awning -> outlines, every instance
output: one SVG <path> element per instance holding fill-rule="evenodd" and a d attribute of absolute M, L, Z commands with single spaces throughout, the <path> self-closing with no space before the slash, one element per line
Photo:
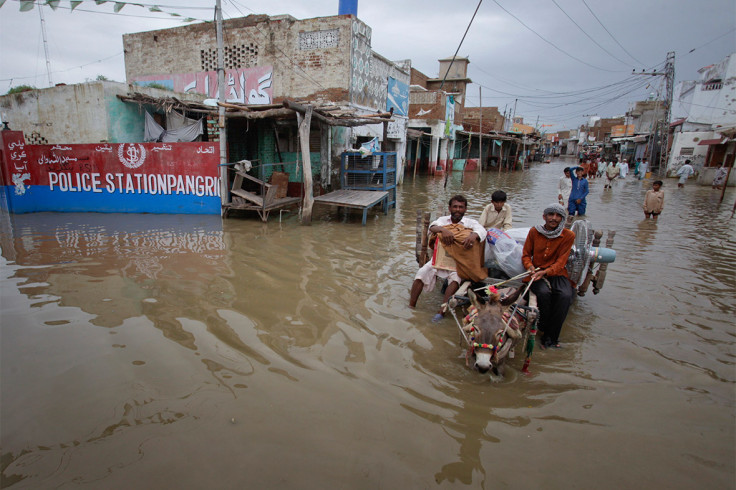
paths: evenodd
<path fill-rule="evenodd" d="M 638 143 L 646 142 L 648 138 L 648 135 L 644 135 L 642 136 L 637 136 L 633 138 L 632 139 L 633 142 Z"/>
<path fill-rule="evenodd" d="M 686 120 L 686 118 L 681 118 L 676 120 L 669 125 L 670 128 L 678 126 L 684 124 L 684 123 Z"/>
<path fill-rule="evenodd" d="M 702 140 L 697 144 L 699 145 L 716 145 L 720 144 L 724 140 L 721 138 L 717 138 L 719 139 L 714 139 Z"/>

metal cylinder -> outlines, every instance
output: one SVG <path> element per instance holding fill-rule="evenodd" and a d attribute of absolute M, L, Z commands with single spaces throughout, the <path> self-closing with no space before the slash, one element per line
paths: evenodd
<path fill-rule="evenodd" d="M 339 8 L 338 15 L 354 15 L 356 18 L 358 15 L 358 0 L 339 0 Z"/>

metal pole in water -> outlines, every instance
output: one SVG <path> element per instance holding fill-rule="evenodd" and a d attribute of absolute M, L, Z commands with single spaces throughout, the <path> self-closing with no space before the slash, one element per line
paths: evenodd
<path fill-rule="evenodd" d="M 221 205 L 229 203 L 227 160 L 227 143 L 226 128 L 225 107 L 219 104 L 218 113 L 219 141 L 220 159 L 220 181 Z M 218 93 L 218 102 L 225 103 L 225 84 L 223 36 L 223 25 L 221 4 L 221 0 L 216 0 L 215 14 L 216 18 L 217 65 Z"/>

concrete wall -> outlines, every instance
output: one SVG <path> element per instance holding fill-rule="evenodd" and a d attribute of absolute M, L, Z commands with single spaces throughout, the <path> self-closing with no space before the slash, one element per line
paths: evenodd
<path fill-rule="evenodd" d="M 0 110 L 7 115 L 11 129 L 23 132 L 28 144 L 79 144 L 105 142 L 113 143 L 142 142 L 144 129 L 144 111 L 135 104 L 123 102 L 116 96 L 129 94 L 129 86 L 118 82 L 94 81 L 81 84 L 59 86 L 8 95 L 0 96 Z M 172 93 L 166 90 L 136 87 L 137 91 L 156 97 L 172 96 Z M 202 100 L 198 95 L 180 97 L 186 100 Z"/>
<path fill-rule="evenodd" d="M 85 143 L 105 142 L 109 139 L 106 109 L 109 101 L 105 99 L 105 86 L 115 82 L 89 82 L 82 84 L 60 86 L 8 95 L 0 96 L 0 108 L 7 116 L 11 130 L 23 131 L 28 144 Z"/>
<path fill-rule="evenodd" d="M 634 125 L 634 134 L 648 134 L 652 131 L 655 121 L 663 119 L 665 115 L 663 105 L 661 101 L 637 101 L 634 108 L 629 114 L 630 118 L 629 123 Z"/>
<path fill-rule="evenodd" d="M 720 137 L 715 133 L 711 131 L 709 132 L 687 132 L 675 133 L 669 159 L 667 166 L 667 175 L 672 177 L 687 159 L 691 160 L 691 164 L 697 175 L 701 171 L 704 165 L 708 149 L 708 145 L 699 145 L 700 140 L 713 139 Z"/>
<path fill-rule="evenodd" d="M 701 171 L 698 175 L 696 182 L 699 185 L 707 186 L 711 186 L 717 170 L 719 170 L 715 167 L 706 167 L 701 169 Z M 727 187 L 736 187 L 736 171 L 732 170 L 729 177 Z"/>
<path fill-rule="evenodd" d="M 711 124 L 715 126 L 729 126 L 736 123 L 736 73 L 736 55 L 732 54 L 710 68 L 701 70 L 701 79 L 685 97 L 689 102 L 687 122 L 696 123 Z M 720 84 L 707 83 L 714 80 L 720 80 Z"/>
<path fill-rule="evenodd" d="M 349 101 L 351 86 L 365 87 L 366 78 L 352 77 L 353 40 L 358 39 L 353 33 L 355 23 L 366 25 L 349 15 L 297 20 L 290 16 L 269 17 L 264 15 L 253 15 L 224 21 L 226 58 L 225 69 L 232 69 L 271 65 L 273 69 L 273 95 L 276 102 L 288 97 L 316 98 L 320 95 L 334 101 Z M 138 76 L 209 71 L 216 69 L 216 34 L 214 24 L 208 23 L 123 35 L 125 55 L 126 76 L 129 81 Z M 368 49 L 367 62 L 356 68 L 356 72 L 370 74 L 370 29 L 355 27 L 356 32 L 362 32 L 361 53 Z"/>

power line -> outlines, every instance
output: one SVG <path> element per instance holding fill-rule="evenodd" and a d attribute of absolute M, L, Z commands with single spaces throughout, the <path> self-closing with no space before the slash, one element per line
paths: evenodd
<path fill-rule="evenodd" d="M 501 5 L 497 0 L 493 0 L 499 7 L 516 20 L 523 26 L 542 40 L 556 49 L 567 56 L 579 62 L 596 69 L 609 72 L 616 72 L 616 70 L 610 70 L 593 65 L 565 51 L 547 39 L 542 36 L 537 32 L 531 28 Z"/>
<path fill-rule="evenodd" d="M 636 58 L 622 45 L 605 26 L 596 15 L 588 5 L 585 0 L 582 1 L 593 16 L 603 28 L 620 47 L 634 60 L 641 65 L 645 64 Z"/>
<path fill-rule="evenodd" d="M 479 84 L 483 88 L 512 97 L 528 99 L 554 99 L 575 97 L 598 91 L 600 91 L 635 81 L 637 78 L 629 75 L 626 79 L 599 87 L 584 89 L 576 91 L 564 92 L 550 92 L 549 94 L 541 95 L 531 95 L 506 92 Z"/>
<path fill-rule="evenodd" d="M 318 81 L 313 78 L 300 66 L 283 51 L 278 45 L 274 44 L 274 47 L 290 62 L 292 66 L 290 66 L 286 63 L 283 64 L 297 75 L 301 76 L 319 87 L 323 90 L 327 89 Z M 230 0 L 230 2 L 241 15 L 245 16 L 238 6 L 239 4 L 234 0 Z M 253 26 L 263 35 L 265 39 L 268 39 L 267 34 L 263 32 L 257 22 Z M 241 4 L 239 5 L 253 13 L 256 13 L 251 9 Z M 299 68 L 299 71 L 295 70 L 293 67 Z"/>
<path fill-rule="evenodd" d="M 53 74 L 62 73 L 78 69 L 97 63 L 103 62 L 121 55 L 125 52 L 121 51 L 111 56 L 94 61 L 79 65 L 63 70 L 56 70 L 50 72 Z M 33 75 L 35 76 L 15 77 L 0 79 L 0 81 L 7 81 L 20 80 L 36 78 L 40 75 Z"/>
<path fill-rule="evenodd" d="M 551 1 L 556 5 L 571 22 L 577 26 L 579 30 L 585 34 L 588 38 L 605 52 L 618 61 L 628 66 L 629 64 L 614 55 L 606 49 L 601 45 L 580 26 L 567 12 L 558 4 L 556 0 Z"/>
<path fill-rule="evenodd" d="M 462 44 L 479 9 L 481 5 L 483 0 L 479 0 L 479 2 L 469 23 L 461 40 L 449 66 L 443 77 L 439 90 L 442 90 L 443 86 L 457 55 Z"/>
<path fill-rule="evenodd" d="M 690 49 L 683 57 L 688 55 L 701 48 L 718 40 L 735 31 L 736 31 L 736 27 L 719 36 L 707 42 L 702 45 L 695 48 Z"/>

